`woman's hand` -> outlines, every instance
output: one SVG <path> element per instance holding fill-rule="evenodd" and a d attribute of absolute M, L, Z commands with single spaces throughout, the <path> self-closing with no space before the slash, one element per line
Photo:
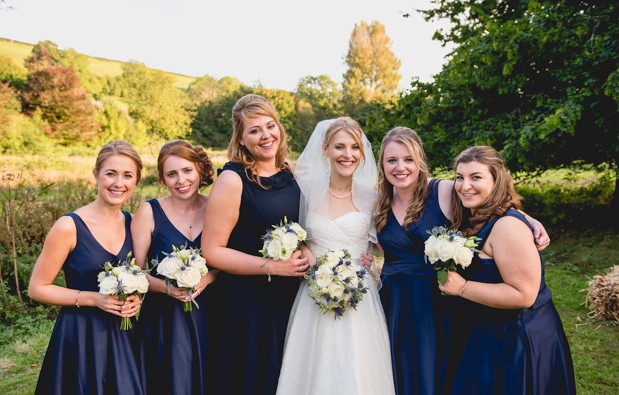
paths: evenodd
<path fill-rule="evenodd" d="M 307 258 L 309 263 L 310 267 L 314 266 L 316 264 L 316 260 L 315 258 L 307 246 L 303 243 L 302 242 L 300 246 L 302 253 L 301 257 L 303 258 Z"/>
<path fill-rule="evenodd" d="M 122 317 L 132 317 L 136 315 L 139 310 L 141 304 L 141 300 L 139 296 L 135 295 L 128 296 L 126 300 L 119 300 L 118 296 L 114 295 L 103 295 L 95 292 L 95 306 L 103 311 Z"/>
<path fill-rule="evenodd" d="M 541 222 L 530 217 L 530 224 L 532 225 L 535 239 L 536 247 L 538 251 L 541 251 L 548 247 L 550 243 L 550 238 L 546 230 Z"/>
<path fill-rule="evenodd" d="M 464 285 L 466 281 L 462 276 L 455 272 L 448 271 L 446 280 L 444 284 L 442 284 L 438 281 L 440 290 L 450 295 L 457 296 L 462 296 L 463 292 Z"/>
<path fill-rule="evenodd" d="M 295 251 L 288 260 L 284 261 L 280 260 L 274 260 L 270 259 L 265 265 L 270 265 L 268 269 L 270 274 L 273 275 L 297 277 L 302 277 L 309 268 L 310 264 L 308 258 L 301 258 L 302 251 Z"/>
<path fill-rule="evenodd" d="M 372 266 L 373 258 L 373 254 L 370 250 L 368 252 L 361 254 L 360 261 L 361 265 L 367 270 L 369 270 Z"/>

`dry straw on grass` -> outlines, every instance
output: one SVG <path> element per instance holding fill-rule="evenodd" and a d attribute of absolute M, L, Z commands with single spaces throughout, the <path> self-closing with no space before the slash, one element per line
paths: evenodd
<path fill-rule="evenodd" d="M 596 275 L 589 283 L 588 291 L 585 303 L 590 305 L 590 311 L 588 315 L 591 319 L 598 317 L 607 320 L 613 319 L 619 322 L 619 265 L 615 265 L 607 271 L 606 275 Z"/>

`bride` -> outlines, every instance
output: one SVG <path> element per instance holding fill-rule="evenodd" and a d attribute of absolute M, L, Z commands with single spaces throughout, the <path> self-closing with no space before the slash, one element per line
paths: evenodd
<path fill-rule="evenodd" d="M 331 314 L 323 315 L 309 294 L 309 285 L 304 281 L 297 294 L 289 321 L 284 351 L 284 357 L 277 390 L 278 394 L 311 394 L 326 393 L 349 394 L 394 394 L 394 389 L 388 331 L 375 280 L 378 276 L 373 268 L 369 268 L 374 277 L 367 274 L 363 281 L 368 290 L 355 310 L 349 306 L 340 320 Z M 296 165 L 295 174 L 302 193 L 300 211 L 301 226 L 307 231 L 307 245 L 315 258 L 332 249 L 348 249 L 355 265 L 360 270 L 360 257 L 377 241 L 374 223 L 374 209 L 377 197 L 374 187 L 378 173 L 370 144 L 355 120 L 343 117 L 336 120 L 321 121 L 317 126 Z"/>

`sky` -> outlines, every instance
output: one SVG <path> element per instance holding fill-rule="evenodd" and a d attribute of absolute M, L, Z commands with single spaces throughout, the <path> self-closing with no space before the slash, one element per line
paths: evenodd
<path fill-rule="evenodd" d="M 436 29 L 448 26 L 446 22 L 426 22 L 415 9 L 430 8 L 430 0 L 318 0 L 306 1 L 283 0 L 237 1 L 187 0 L 111 0 L 103 1 L 75 0 L 5 0 L 3 7 L 11 6 L 13 10 L 0 10 L 0 37 L 31 43 L 46 40 L 54 42 L 62 49 L 72 48 L 86 55 L 123 61 L 136 60 L 149 67 L 196 77 L 208 74 L 216 78 L 232 76 L 251 86 L 259 82 L 265 87 L 294 91 L 299 80 L 305 76 L 325 74 L 340 84 L 346 68 L 344 61 L 353 27 L 362 21 L 377 21 L 384 25 L 393 43 L 391 49 L 401 61 L 401 88 L 406 90 L 414 76 L 428 83 L 440 70 L 450 49 L 431 39 Z M 412 14 L 409 18 L 402 17 L 406 13 Z"/>

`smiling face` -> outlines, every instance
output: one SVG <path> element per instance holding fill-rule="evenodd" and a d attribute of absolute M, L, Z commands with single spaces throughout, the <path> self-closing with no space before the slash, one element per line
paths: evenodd
<path fill-rule="evenodd" d="M 165 161 L 163 165 L 163 182 L 173 196 L 182 199 L 190 198 L 198 192 L 200 185 L 201 177 L 199 172 L 197 171 L 195 163 L 192 162 L 174 155 L 170 155 Z"/>
<path fill-rule="evenodd" d="M 275 159 L 279 145 L 280 139 L 280 131 L 278 126 L 274 119 L 268 116 L 257 116 L 259 117 L 250 118 L 243 122 L 243 132 L 239 139 L 239 143 L 246 148 L 253 158 L 257 161 L 267 161 Z"/>
<path fill-rule="evenodd" d="M 465 163 L 459 163 L 456 170 L 456 174 L 455 189 L 464 207 L 469 208 L 474 213 L 476 208 L 480 207 L 488 198 L 491 194 L 495 184 L 495 180 L 491 173 L 488 165 L 475 161 Z"/>
<path fill-rule="evenodd" d="M 343 177 L 352 177 L 355 170 L 356 170 L 360 163 L 362 155 L 360 146 L 352 135 L 344 130 L 340 130 L 332 135 L 328 145 L 323 145 L 323 155 L 327 156 L 330 162 L 331 172 Z"/>
<path fill-rule="evenodd" d="M 414 160 L 411 152 L 406 145 L 395 141 L 393 141 L 384 146 L 383 160 L 382 164 L 385 176 L 389 182 L 395 187 L 397 191 L 402 191 L 414 188 L 419 177 L 420 171 Z"/>
<path fill-rule="evenodd" d="M 95 176 L 98 186 L 98 198 L 110 205 L 119 206 L 131 197 L 137 182 L 137 166 L 133 159 L 121 154 L 115 154 L 107 158 L 102 164 L 99 171 Z"/>

